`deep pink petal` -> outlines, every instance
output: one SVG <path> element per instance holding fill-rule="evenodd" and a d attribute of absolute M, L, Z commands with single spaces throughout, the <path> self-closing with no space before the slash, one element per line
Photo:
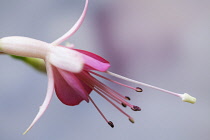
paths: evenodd
<path fill-rule="evenodd" d="M 82 98 L 88 102 L 89 102 L 89 97 L 88 99 L 89 93 L 93 90 L 91 89 L 85 84 L 81 81 L 80 81 L 76 75 L 70 72 L 65 71 L 61 69 L 57 69 L 58 71 L 64 79 L 68 84 L 71 87 L 77 92 L 79 92 L 76 94 L 79 94 Z"/>
<path fill-rule="evenodd" d="M 62 69 L 58 69 L 54 67 L 53 66 L 53 70 L 55 81 L 55 89 L 57 96 L 61 102 L 67 105 L 71 106 L 78 105 L 81 101 L 86 100 L 88 103 L 88 96 L 92 90 L 91 88 L 90 88 L 85 84 L 77 78 L 75 74 L 61 70 Z"/>
<path fill-rule="evenodd" d="M 95 70 L 103 72 L 107 70 L 110 66 L 110 63 L 108 61 L 101 57 L 95 54 L 84 50 L 74 49 L 75 50 L 81 53 L 83 58 L 85 62 L 85 69 L 88 70 Z"/>

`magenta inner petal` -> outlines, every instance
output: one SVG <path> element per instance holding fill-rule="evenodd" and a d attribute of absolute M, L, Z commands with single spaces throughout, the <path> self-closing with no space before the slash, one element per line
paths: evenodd
<path fill-rule="evenodd" d="M 55 88 L 56 94 L 60 101 L 65 104 L 71 106 L 78 105 L 81 101 L 86 100 L 87 102 L 89 101 L 88 96 L 92 90 L 91 88 L 90 88 L 80 80 L 72 73 L 64 71 L 60 69 L 59 70 L 55 67 L 53 67 L 53 71 L 55 80 Z"/>
<path fill-rule="evenodd" d="M 81 53 L 83 58 L 85 61 L 85 69 L 88 70 L 95 70 L 104 72 L 105 71 L 110 67 L 110 63 L 108 61 L 101 57 L 95 54 L 84 50 L 74 49 L 75 50 Z"/>

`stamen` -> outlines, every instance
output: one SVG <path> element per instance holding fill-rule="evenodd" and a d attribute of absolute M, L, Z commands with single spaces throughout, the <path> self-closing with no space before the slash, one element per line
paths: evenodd
<path fill-rule="evenodd" d="M 89 75 L 85 73 L 82 73 L 86 75 L 87 76 L 78 75 L 78 77 L 79 77 L 91 88 L 96 91 L 97 89 L 98 91 L 99 92 L 104 94 L 116 102 L 121 105 L 122 103 L 126 105 L 127 106 L 133 107 L 134 106 L 121 99 L 115 95 L 114 95 L 115 91 L 111 89 L 96 79 L 90 75 Z M 125 97 L 121 95 L 123 98 Z M 89 78 L 84 78 L 87 77 Z M 114 93 L 112 93 L 113 91 Z"/>
<path fill-rule="evenodd" d="M 131 100 L 130 97 L 126 96 L 125 97 L 126 100 Z"/>
<path fill-rule="evenodd" d="M 90 71 L 89 72 L 97 76 L 109 81 L 117 84 L 123 86 L 134 90 L 138 92 L 140 92 L 136 90 L 138 89 L 124 84 L 116 81 L 103 76 L 97 73 Z"/>
<path fill-rule="evenodd" d="M 189 99 L 185 100 L 186 94 L 181 94 L 167 90 L 154 86 L 141 82 L 134 80 L 131 79 L 117 74 L 109 71 L 106 71 L 107 74 L 111 75 L 120 79 L 121 79 L 137 84 L 152 88 L 163 92 L 168 93 L 175 96 L 180 97 L 183 101 L 191 103 L 195 103 L 196 102 L 196 98 L 193 97 L 188 94 L 189 96 L 186 97 Z"/>
<path fill-rule="evenodd" d="M 120 104 L 121 104 L 120 100 L 119 99 L 114 97 L 115 96 L 111 96 L 113 95 L 108 93 L 110 92 L 107 93 L 107 91 L 103 89 L 96 86 L 97 87 L 93 87 L 93 88 L 98 90 L 103 93 L 110 98 L 116 102 Z"/>
<path fill-rule="evenodd" d="M 123 102 L 120 104 L 124 107 L 128 106 L 127 105 L 134 111 L 141 111 L 141 108 L 137 106 L 132 105 L 122 100 Z M 110 92 L 107 93 L 106 91 L 96 87 L 94 88 L 95 92 L 97 89 L 98 91 L 99 92 L 103 93 L 110 98 L 118 103 L 120 102 L 117 100 L 115 99 L 117 98 L 115 98 L 111 96 L 110 97 Z M 130 97 L 126 96 L 125 96 L 129 101 L 130 99 Z M 112 104 L 111 101 L 110 103 Z"/>
<path fill-rule="evenodd" d="M 135 123 L 134 119 L 133 118 L 129 118 L 129 120 L 131 123 Z"/>
<path fill-rule="evenodd" d="M 122 113 L 128 117 L 129 118 L 131 118 L 130 115 L 129 115 L 126 113 L 115 104 L 105 96 L 102 94 L 97 90 L 94 90 L 106 100 L 110 103 L 117 109 Z"/>
<path fill-rule="evenodd" d="M 124 107 L 127 107 L 127 105 L 123 103 L 120 104 Z"/>
<path fill-rule="evenodd" d="M 99 84 L 96 85 L 99 85 L 97 86 L 101 88 L 108 93 L 110 93 L 110 95 L 119 100 L 121 101 L 123 100 L 118 97 L 120 97 L 124 99 L 128 99 L 126 97 L 115 91 L 107 86 L 101 82 L 97 80 L 94 78 L 94 82 Z M 116 94 L 113 94 L 114 93 Z"/>
<path fill-rule="evenodd" d="M 139 111 L 140 109 L 139 107 L 132 105 L 125 101 L 116 95 L 118 95 L 118 94 L 125 98 L 130 99 L 129 97 L 125 97 L 115 91 L 110 88 L 93 77 L 87 73 L 85 72 L 80 73 L 82 74 L 78 74 L 79 79 L 80 79 L 91 88 L 106 100 L 122 113 L 130 119 L 132 117 L 126 113 L 113 102 L 109 99 L 111 99 L 119 103 L 123 106 L 128 106 L 134 110 Z M 107 122 L 111 127 L 113 126 L 111 122 L 110 120 L 109 122 L 98 108 L 91 98 L 90 99 L 91 101 L 102 116 Z"/>
<path fill-rule="evenodd" d="M 109 97 L 118 103 L 120 102 L 126 104 L 124 105 L 128 106 L 132 108 L 134 106 L 124 100 L 115 95 L 115 94 L 119 94 L 119 93 L 113 90 L 108 87 L 101 87 L 104 88 L 100 91 L 103 93 L 107 96 Z M 130 100 L 130 98 L 126 96 L 124 97 L 123 95 L 124 99 Z"/>
<path fill-rule="evenodd" d="M 93 89 L 97 89 L 96 88 L 101 92 L 108 96 L 114 100 L 116 100 L 116 99 L 123 103 L 132 108 L 134 106 L 124 100 L 122 99 L 121 99 L 122 98 L 127 99 L 131 99 L 130 98 L 126 96 L 126 97 L 123 96 L 117 92 L 107 86 L 90 75 L 89 75 L 85 73 L 84 74 L 89 78 L 86 80 L 89 80 L 84 82 L 88 85 L 90 85 L 91 82 L 91 85 L 95 85 L 91 87 L 93 87 Z M 81 78 L 83 78 L 82 76 Z M 84 78 L 83 80 L 85 80 Z M 113 97 L 110 97 L 111 96 Z M 119 97 L 120 97 L 122 97 L 120 98 Z"/>
<path fill-rule="evenodd" d="M 90 101 L 91 101 L 97 110 L 107 123 L 111 122 L 109 121 L 108 121 L 104 115 L 97 106 L 90 96 L 89 97 Z"/>
<path fill-rule="evenodd" d="M 108 123 L 113 129 L 114 127 L 114 125 L 112 121 L 109 121 Z"/>
<path fill-rule="evenodd" d="M 141 108 L 137 106 L 133 106 L 131 109 L 134 111 L 141 111 Z"/>
<path fill-rule="evenodd" d="M 143 89 L 139 87 L 136 87 L 136 92 L 143 92 Z"/>

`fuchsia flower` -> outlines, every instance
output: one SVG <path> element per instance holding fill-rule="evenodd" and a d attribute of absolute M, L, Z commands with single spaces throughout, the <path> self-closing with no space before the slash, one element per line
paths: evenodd
<path fill-rule="evenodd" d="M 91 91 L 93 90 L 105 99 L 126 116 L 134 124 L 134 119 L 129 115 L 122 110 L 117 104 L 119 104 L 125 107 L 127 106 L 135 111 L 139 111 L 142 109 L 139 107 L 131 104 L 126 101 L 131 99 L 127 96 L 123 96 L 117 92 L 96 79 L 93 75 L 100 77 L 115 83 L 134 90 L 138 92 L 142 92 L 142 89 L 138 87 L 136 88 L 129 86 L 107 78 L 93 71 L 103 72 L 116 77 L 141 85 L 149 87 L 174 95 L 179 97 L 186 102 L 195 103 L 196 99 L 188 94 L 180 94 L 163 89 L 140 82 L 130 79 L 108 71 L 110 64 L 107 60 L 97 55 L 87 51 L 83 50 L 75 49 L 73 45 L 69 46 L 65 46 L 59 45 L 75 33 L 79 28 L 83 21 L 86 14 L 87 9 L 88 5 L 88 0 L 86 0 L 85 6 L 82 14 L 74 26 L 65 34 L 53 42 L 52 43 L 48 43 L 33 39 L 25 37 L 7 37 L 0 39 L 0 52 L 19 56 L 28 57 L 40 58 L 45 60 L 48 77 L 48 86 L 47 93 L 45 99 L 43 103 L 40 107 L 39 111 L 35 118 L 24 134 L 29 131 L 43 114 L 46 110 L 51 100 L 53 94 L 55 90 L 57 96 L 62 103 L 66 105 L 72 106 L 77 105 L 84 100 L 87 102 L 91 101 L 96 108 L 108 124 L 112 127 L 114 127 L 114 124 L 106 119 L 106 118 L 94 102 L 90 95 Z"/>

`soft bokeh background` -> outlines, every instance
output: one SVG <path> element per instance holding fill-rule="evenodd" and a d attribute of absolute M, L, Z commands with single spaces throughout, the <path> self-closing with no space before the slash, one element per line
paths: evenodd
<path fill-rule="evenodd" d="M 112 140 L 116 139 L 125 140 L 140 140 L 138 139 L 151 140 L 157 139 L 166 140 L 198 140 L 196 139 L 208 140 L 210 136 L 210 111 L 209 107 L 210 93 L 210 65 L 209 61 L 210 57 L 210 0 L 182 0 L 180 1 L 162 0 L 90 0 L 89 9 L 84 23 L 80 29 L 69 41 L 75 44 L 77 48 L 85 49 L 101 55 L 111 62 L 112 66 L 109 70 L 117 73 L 161 87 L 178 92 L 187 92 L 197 97 L 197 103 L 193 105 L 181 102 L 181 100 L 177 98 L 149 88 L 144 88 L 144 93 L 140 94 L 106 82 L 122 94 L 131 96 L 132 102 L 142 108 L 142 112 L 134 112 L 127 109 L 125 110 L 135 118 L 136 124 L 131 124 L 126 118 L 94 92 L 91 95 L 106 116 L 116 124 L 114 130 L 108 126 L 101 117 L 92 104 L 83 102 L 79 106 L 71 107 L 64 105 L 54 96 L 49 108 L 44 115 L 28 134 L 23 136 L 22 134 L 32 121 L 44 99 L 47 86 L 47 79 L 46 75 L 40 73 L 23 63 L 5 55 L 0 55 L 0 113 L 0 139 L 3 140 L 58 140 L 74 140 L 89 139 Z M 47 42 L 51 42 L 67 31 L 75 22 L 82 12 L 85 0 L 37 0 L 33 1 L 21 0 L 0 0 L 0 37 L 16 35 L 29 37 L 42 40 Z"/>

